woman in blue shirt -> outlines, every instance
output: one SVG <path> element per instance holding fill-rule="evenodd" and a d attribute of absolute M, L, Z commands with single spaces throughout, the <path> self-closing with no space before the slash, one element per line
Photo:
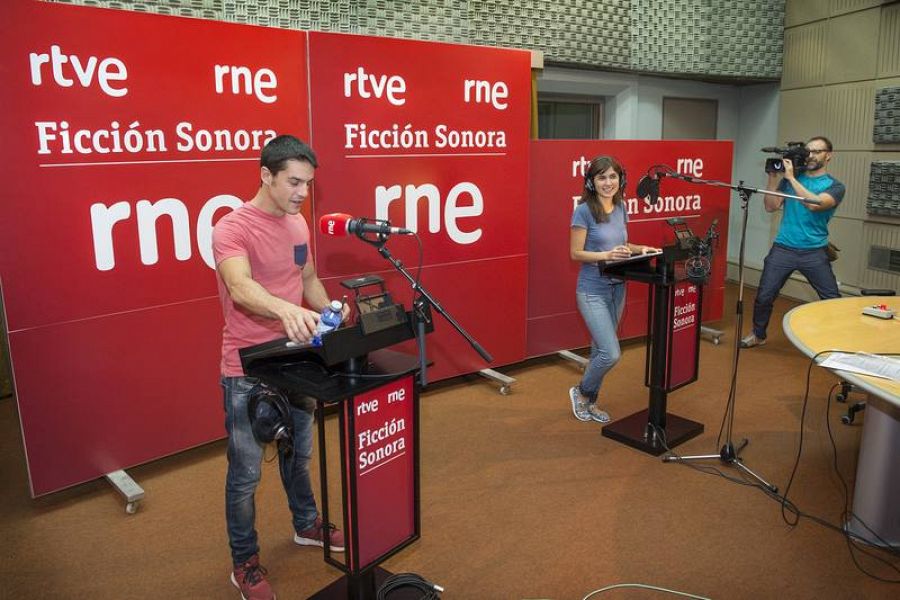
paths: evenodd
<path fill-rule="evenodd" d="M 600 262 L 620 260 L 639 253 L 658 252 L 656 248 L 628 242 L 627 228 L 628 216 L 624 203 L 625 173 L 619 162 L 611 156 L 598 156 L 590 164 L 585 174 L 584 191 L 572 217 L 570 239 L 570 259 L 581 263 L 576 292 L 578 308 L 590 332 L 592 340 L 590 362 L 579 384 L 568 390 L 574 416 L 581 421 L 609 422 L 610 416 L 597 406 L 597 396 L 604 377 L 619 360 L 621 353 L 616 331 L 624 308 L 626 282 L 602 274 L 597 266 Z"/>

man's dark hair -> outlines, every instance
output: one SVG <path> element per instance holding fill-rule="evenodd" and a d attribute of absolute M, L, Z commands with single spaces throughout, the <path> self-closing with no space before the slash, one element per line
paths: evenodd
<path fill-rule="evenodd" d="M 827 137 L 823 136 L 815 136 L 810 138 L 807 143 L 817 140 L 822 141 L 826 146 L 828 152 L 833 152 L 833 147 L 832 143 Z"/>
<path fill-rule="evenodd" d="M 260 164 L 271 172 L 273 176 L 284 169 L 288 160 L 294 160 L 305 161 L 311 164 L 314 168 L 318 166 L 315 154 L 311 147 L 294 136 L 290 135 L 279 135 L 268 142 L 262 150 Z"/>

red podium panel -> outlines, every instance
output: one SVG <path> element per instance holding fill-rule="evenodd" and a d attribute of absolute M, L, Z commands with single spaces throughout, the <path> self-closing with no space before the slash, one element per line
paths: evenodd
<path fill-rule="evenodd" d="M 701 305 L 700 285 L 687 281 L 682 281 L 670 288 L 671 298 L 668 304 L 672 308 L 669 316 L 670 344 L 668 350 L 665 388 L 667 392 L 697 380 L 699 357 L 699 337 Z"/>
<path fill-rule="evenodd" d="M 414 433 L 415 409 L 413 375 L 408 375 L 377 388 L 358 395 L 344 403 L 343 427 L 346 446 L 344 456 L 344 473 L 347 479 L 349 518 L 357 527 L 347 529 L 356 533 L 347 540 L 346 554 L 350 571 L 359 571 L 379 562 L 379 558 L 416 536 L 414 474 L 415 439 Z"/>

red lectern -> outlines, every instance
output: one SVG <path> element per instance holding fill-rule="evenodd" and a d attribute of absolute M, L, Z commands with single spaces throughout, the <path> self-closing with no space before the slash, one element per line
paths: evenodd
<path fill-rule="evenodd" d="M 326 542 L 324 552 L 326 562 L 344 571 L 346 575 L 312 596 L 316 599 L 375 600 L 378 586 L 391 574 L 377 565 L 420 538 L 419 459 L 419 387 L 415 375 L 420 367 L 419 358 L 383 348 L 414 337 L 410 314 L 406 320 L 374 333 L 364 334 L 359 325 L 342 328 L 322 335 L 322 347 L 292 345 L 286 338 L 240 350 L 246 374 L 262 379 L 270 385 L 314 398 L 317 405 L 322 515 L 324 523 L 329 523 L 328 480 L 326 453 L 325 409 L 336 405 L 339 420 L 343 519 L 345 534 L 345 562 L 336 561 Z M 430 318 L 426 332 L 434 330 Z"/>
<path fill-rule="evenodd" d="M 627 280 L 645 283 L 650 286 L 650 300 L 648 308 L 648 328 L 645 365 L 645 386 L 649 387 L 649 408 L 603 426 L 602 435 L 656 456 L 702 433 L 704 428 L 702 424 L 666 412 L 667 394 L 696 380 L 698 371 L 702 285 L 676 276 L 676 263 L 688 257 L 685 250 L 673 246 L 664 248 L 662 254 L 638 256 L 622 261 L 600 265 L 604 274 Z"/>

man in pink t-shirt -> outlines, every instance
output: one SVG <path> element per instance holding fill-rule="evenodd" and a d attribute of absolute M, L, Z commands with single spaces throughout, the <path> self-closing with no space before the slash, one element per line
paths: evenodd
<path fill-rule="evenodd" d="M 308 342 L 313 335 L 321 310 L 330 302 L 326 290 L 317 275 L 309 251 L 309 227 L 300 210 L 310 190 L 317 162 L 313 150 L 294 136 L 284 135 L 271 139 L 261 152 L 260 187 L 254 198 L 220 220 L 212 232 L 220 298 L 224 317 L 221 370 L 228 437 L 226 492 L 226 520 L 233 562 L 231 581 L 240 590 L 244 600 L 271 599 L 275 596 L 259 562 L 254 497 L 260 480 L 264 446 L 253 435 L 248 407 L 249 399 L 260 390 L 260 380 L 244 375 L 237 350 L 285 336 L 298 343 Z M 280 473 L 292 515 L 295 544 L 323 547 L 324 526 L 317 510 L 308 468 L 312 450 L 312 407 L 298 402 L 291 407 L 293 439 L 287 441 L 293 452 L 279 452 Z M 330 542 L 332 551 L 343 551 L 343 532 L 332 528 Z M 311 309 L 301 307 L 303 299 Z M 344 319 L 350 310 L 345 307 Z"/>

